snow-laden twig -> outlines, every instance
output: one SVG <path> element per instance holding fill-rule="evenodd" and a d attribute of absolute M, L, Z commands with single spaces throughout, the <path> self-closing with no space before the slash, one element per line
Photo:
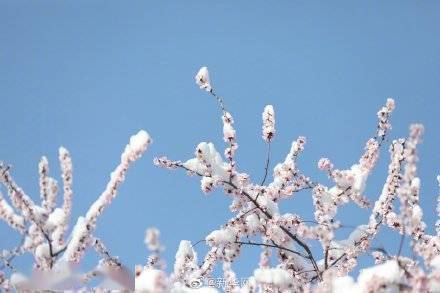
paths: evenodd
<path fill-rule="evenodd" d="M 378 122 L 374 136 L 367 140 L 363 153 L 358 161 L 349 168 L 337 169 L 329 158 L 320 158 L 318 168 L 326 173 L 333 183 L 330 187 L 312 180 L 300 171 L 297 160 L 304 148 L 306 138 L 301 136 L 293 142 L 290 151 L 284 161 L 275 165 L 272 182 L 266 183 L 270 159 L 270 146 L 275 133 L 275 113 L 272 106 L 266 106 L 263 112 L 262 136 L 268 145 L 265 172 L 260 184 L 253 183 L 249 175 L 238 170 L 235 161 L 231 166 L 227 152 L 225 161 L 211 142 L 202 142 L 197 145 L 193 158 L 185 161 L 175 161 L 162 156 L 153 160 L 156 165 L 172 170 L 183 169 L 191 176 L 200 176 L 202 192 L 209 193 L 217 188 L 223 190 L 232 201 L 230 208 L 235 215 L 218 229 L 213 231 L 205 238 L 205 243 L 211 247 L 200 265 L 192 269 L 199 285 L 205 283 L 216 263 L 223 262 L 224 278 L 230 281 L 236 280 L 231 265 L 239 256 L 245 246 L 262 246 L 259 266 L 248 284 L 241 288 L 247 292 L 293 292 L 302 291 L 335 292 L 344 287 L 371 292 L 379 288 L 406 291 L 440 287 L 439 276 L 440 258 L 434 256 L 440 254 L 439 236 L 425 235 L 425 225 L 421 219 L 421 210 L 418 205 L 420 181 L 415 174 L 417 157 L 416 150 L 422 131 L 421 126 L 413 125 L 408 138 L 395 140 L 391 142 L 389 171 L 382 192 L 374 204 L 368 223 L 355 228 L 348 238 L 339 240 L 335 237 L 337 229 L 349 227 L 337 220 L 338 209 L 351 201 L 361 208 L 370 209 L 370 202 L 364 193 L 370 176 L 378 162 L 381 147 L 387 140 L 387 136 L 391 128 L 390 117 L 395 107 L 394 100 L 388 99 L 383 107 L 377 112 Z M 422 257 L 425 264 L 437 269 L 430 274 L 426 273 L 419 264 L 401 254 L 402 250 L 394 256 L 381 257 L 379 250 L 374 253 L 379 264 L 360 276 L 357 282 L 346 276 L 358 265 L 357 260 L 360 255 L 371 252 L 371 244 L 383 224 L 411 237 L 413 251 Z M 292 197 L 299 191 L 311 189 L 315 210 L 314 221 L 304 221 L 296 214 L 281 214 L 279 207 L 281 201 Z M 196 76 L 197 84 L 217 98 L 223 113 L 232 117 L 226 110 L 222 99 L 213 90 L 208 70 L 204 66 Z M 228 123 L 229 119 L 224 119 L 223 134 L 226 142 L 235 142 L 236 132 Z M 177 288 L 180 283 L 168 278 L 163 274 L 162 279 L 167 289 Z M 322 247 L 322 254 L 310 248 L 311 240 L 318 240 Z M 270 266 L 271 252 L 275 252 L 278 261 L 275 267 Z M 228 292 L 238 292 L 239 287 L 226 285 L 222 288 Z M 401 212 L 396 212 L 393 203 L 399 197 Z M 192 283 L 184 282 L 185 286 L 190 287 Z M 138 280 L 142 282 L 142 274 Z"/>
<path fill-rule="evenodd" d="M 113 199 L 117 194 L 117 190 L 120 184 L 124 181 L 127 170 L 132 163 L 141 157 L 142 153 L 146 151 L 147 147 L 151 143 L 151 139 L 147 132 L 142 130 L 131 137 L 129 143 L 122 154 L 120 163 L 111 174 L 110 179 L 105 189 L 96 201 L 91 206 L 84 217 L 79 217 L 70 237 L 70 241 L 64 254 L 64 258 L 69 261 L 79 262 L 83 256 L 86 248 L 89 244 L 90 236 L 95 228 L 98 217 L 102 214 L 106 207 L 109 206 Z"/>
<path fill-rule="evenodd" d="M 116 195 L 117 189 L 124 179 L 129 166 L 141 156 L 151 142 L 150 136 L 142 130 L 131 138 L 122 155 L 120 163 L 112 174 L 110 181 L 102 194 L 89 209 L 85 217 L 79 217 L 70 237 L 66 239 L 64 235 L 69 228 L 69 219 L 72 213 L 73 191 L 72 184 L 73 173 L 72 162 L 69 152 L 63 146 L 59 150 L 59 160 L 61 168 L 63 187 L 63 201 L 61 207 L 56 207 L 57 182 L 49 176 L 49 165 L 46 157 L 42 157 L 39 166 L 39 181 L 41 205 L 36 203 L 20 188 L 11 175 L 11 168 L 4 164 L 0 164 L 0 182 L 7 188 L 12 207 L 0 193 L 0 218 L 23 235 L 22 243 L 12 251 L 4 251 L 0 257 L 3 263 L 0 272 L 5 267 L 10 268 L 11 273 L 8 277 L 2 272 L 0 278 L 0 287 L 5 290 L 14 289 L 18 291 L 31 289 L 38 290 L 72 289 L 85 280 L 89 280 L 93 276 L 104 276 L 111 284 L 116 284 L 119 289 L 134 289 L 134 280 L 127 269 L 121 264 L 117 258 L 111 256 L 100 239 L 92 235 L 98 217 L 111 202 Z M 94 271 L 80 277 L 71 264 L 80 262 L 85 250 L 88 246 L 92 246 L 103 258 Z M 15 257 L 29 252 L 36 258 L 32 275 L 28 277 L 15 270 L 12 261 Z"/>

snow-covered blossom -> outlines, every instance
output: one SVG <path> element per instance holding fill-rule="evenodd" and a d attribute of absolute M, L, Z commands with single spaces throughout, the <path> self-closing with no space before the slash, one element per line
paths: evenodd
<path fill-rule="evenodd" d="M 46 157 L 44 156 L 43 156 L 40 161 L 39 166 L 38 164 L 39 172 L 39 179 L 40 191 L 40 195 L 42 202 L 43 207 L 47 210 L 48 210 L 53 207 L 53 205 L 48 203 L 50 190 L 49 189 L 49 180 L 50 180 L 48 175 L 49 171 L 49 163 Z"/>
<path fill-rule="evenodd" d="M 271 291 L 292 292 L 300 291 L 309 292 L 348 292 L 360 290 L 375 292 L 381 289 L 417 290 L 423 292 L 424 288 L 434 288 L 440 278 L 434 271 L 429 276 L 419 264 L 406 257 L 389 255 L 385 250 L 376 250 L 371 253 L 377 265 L 362 271 L 357 281 L 347 276 L 358 264 L 358 257 L 372 249 L 372 242 L 382 225 L 386 225 L 410 236 L 412 250 L 422 258 L 424 263 L 436 268 L 436 254 L 440 253 L 440 240 L 437 236 L 427 235 L 422 218 L 422 210 L 418 204 L 420 185 L 420 180 L 416 175 L 417 147 L 423 130 L 420 125 L 411 126 L 409 138 L 393 140 L 390 149 L 391 162 L 385 184 L 367 223 L 356 227 L 346 239 L 336 239 L 337 231 L 343 224 L 336 218 L 339 206 L 352 202 L 363 208 L 369 207 L 370 203 L 365 195 L 368 179 L 378 161 L 381 146 L 386 142 L 386 136 L 391 128 L 390 117 L 395 107 L 394 100 L 388 99 L 385 105 L 377 112 L 378 120 L 376 135 L 367 139 L 361 158 L 345 170 L 336 168 L 329 158 L 321 158 L 318 163 L 318 168 L 326 172 L 334 184 L 328 187 L 321 183 L 313 181 L 299 169 L 297 158 L 304 151 L 305 137 L 300 137 L 294 141 L 285 159 L 274 166 L 273 181 L 265 185 L 266 175 L 261 183 L 254 183 L 249 174 L 238 171 L 231 147 L 225 151 L 225 162 L 211 143 L 200 142 L 196 150 L 195 157 L 180 165 L 167 160 L 159 164 L 167 168 L 181 167 L 193 175 L 201 176 L 201 191 L 208 192 L 217 187 L 222 188 L 231 201 L 230 210 L 236 214 L 219 229 L 208 234 L 204 241 L 211 247 L 200 267 L 199 277 L 203 278 L 212 273 L 215 263 L 223 261 L 224 277 L 234 280 L 235 276 L 231 270 L 231 264 L 245 246 L 261 246 L 260 264 L 249 284 L 241 288 L 244 292 Z M 292 197 L 295 193 L 307 189 L 312 190 L 315 221 L 304 221 L 296 214 L 281 214 L 279 206 L 281 200 Z M 273 107 L 268 105 L 263 112 L 263 139 L 270 143 L 275 133 L 275 120 Z M 232 145 L 236 143 L 236 133 L 232 126 L 232 117 L 220 100 L 223 116 L 223 139 Z M 316 261 L 309 247 L 309 240 L 319 240 L 322 247 L 322 259 Z M 278 262 L 275 267 L 271 267 L 272 252 L 276 252 Z M 400 212 L 394 209 L 394 200 L 401 199 Z M 224 287 L 232 292 L 236 287 Z M 270 163 L 268 158 L 266 172 Z"/>
<path fill-rule="evenodd" d="M 96 225 L 97 218 L 101 215 L 105 208 L 111 203 L 112 199 L 116 196 L 119 185 L 124 181 L 126 173 L 131 163 L 140 158 L 142 154 L 147 148 L 152 141 L 147 131 L 141 130 L 137 134 L 132 136 L 124 151 L 121 156 L 121 162 L 111 174 L 110 179 L 105 189 L 98 199 L 94 202 L 87 212 L 84 218 L 79 218 L 77 223 L 72 233 L 72 238 L 76 241 L 70 241 L 65 252 L 66 257 L 70 261 L 78 262 L 84 254 L 84 250 L 87 246 L 89 237 Z M 77 225 L 79 229 L 75 229 Z"/>
<path fill-rule="evenodd" d="M 292 279 L 288 272 L 282 269 L 278 268 L 268 268 L 264 269 L 255 269 L 254 276 L 257 283 L 264 284 L 272 285 L 275 291 L 280 290 L 285 290 L 290 287 L 292 283 Z"/>
<path fill-rule="evenodd" d="M 214 182 L 214 181 L 212 177 L 203 176 L 201 180 L 201 188 L 203 192 L 207 193 L 211 192 L 213 188 Z"/>
<path fill-rule="evenodd" d="M 262 114 L 263 125 L 262 130 L 262 137 L 266 142 L 270 142 L 274 137 L 276 132 L 275 127 L 275 115 L 274 110 L 272 105 L 266 105 Z"/>
<path fill-rule="evenodd" d="M 152 292 L 163 293 L 167 292 L 168 286 L 168 281 L 165 272 L 155 269 L 145 268 L 135 277 L 135 284 L 136 292 L 144 292 L 148 293 Z"/>
<path fill-rule="evenodd" d="M 296 164 L 296 160 L 299 154 L 304 150 L 304 146 L 306 141 L 305 137 L 300 136 L 296 140 L 292 142 L 291 148 L 285 159 L 283 163 L 278 163 L 274 168 L 273 178 L 273 182 L 268 185 L 266 190 L 269 197 L 276 199 L 283 196 L 287 197 L 293 194 L 293 192 L 301 189 L 310 186 L 310 180 L 306 177 L 300 174 L 300 172 L 297 168 Z"/>
<path fill-rule="evenodd" d="M 373 229 L 377 229 L 378 225 L 388 216 L 393 209 L 392 203 L 395 197 L 397 196 L 396 191 L 399 183 L 400 173 L 402 165 L 404 145 L 404 140 L 395 140 L 390 147 L 391 161 L 388 168 L 388 175 L 385 183 L 383 187 L 382 192 L 379 198 L 375 203 L 372 214 L 370 218 L 370 227 Z"/>
<path fill-rule="evenodd" d="M 224 286 L 224 288 L 223 286 L 224 292 L 231 293 L 238 292 L 239 285 L 240 285 L 236 277 L 236 273 L 232 270 L 232 266 L 230 262 L 224 262 L 223 265 Z"/>
<path fill-rule="evenodd" d="M 367 269 L 362 270 L 356 282 L 355 283 L 351 277 L 342 277 L 334 279 L 333 284 L 332 292 L 399 292 L 402 287 L 406 284 L 402 282 L 404 273 L 394 259 L 383 264 L 377 265 Z"/>
<path fill-rule="evenodd" d="M 4 220 L 9 225 L 13 228 L 17 230 L 21 233 L 23 233 L 25 229 L 25 225 L 24 223 L 25 221 L 22 216 L 16 214 L 13 209 L 3 197 L 1 193 L 0 194 L 0 219 Z"/>
<path fill-rule="evenodd" d="M 63 147 L 59 147 L 59 159 L 62 175 L 61 175 L 63 182 L 63 188 L 64 194 L 62 207 L 61 209 L 57 208 L 49 215 L 50 223 L 54 226 L 54 230 L 51 236 L 54 241 L 59 248 L 64 244 L 64 233 L 67 231 L 72 208 L 72 204 L 73 192 L 72 188 L 73 180 L 73 172 L 72 161 L 68 150 Z"/>
<path fill-rule="evenodd" d="M 234 242 L 236 237 L 236 232 L 231 229 L 223 229 L 219 230 L 216 230 L 210 233 L 206 238 L 206 242 L 211 245 L 214 246 L 229 244 Z"/>
<path fill-rule="evenodd" d="M 145 234 L 145 238 L 144 242 L 148 248 L 150 250 L 155 251 L 159 251 L 163 248 L 162 247 L 159 240 L 160 235 L 160 231 L 156 228 L 150 228 L 146 230 Z"/>
<path fill-rule="evenodd" d="M 27 277 L 22 274 L 18 272 L 14 273 L 13 273 L 10 278 L 10 282 L 11 286 L 17 289 L 24 288 L 30 289 L 28 283 L 29 281 Z"/>
<path fill-rule="evenodd" d="M 333 165 L 329 159 L 327 158 L 321 158 L 318 162 L 318 167 L 320 170 L 328 172 L 332 170 L 333 169 Z"/>
<path fill-rule="evenodd" d="M 206 67 L 201 67 L 195 77 L 195 80 L 200 89 L 203 89 L 209 92 L 213 90 L 212 89 L 208 68 Z"/>
<path fill-rule="evenodd" d="M 72 165 L 72 161 L 68 150 L 63 147 L 59 147 L 59 159 L 62 173 L 63 185 L 64 195 L 64 199 L 62 207 L 67 219 L 69 218 L 71 213 L 72 205 L 72 198 L 73 194 L 72 187 L 72 174 L 73 170 Z"/>
<path fill-rule="evenodd" d="M 233 129 L 233 124 L 234 122 L 232 117 L 230 113 L 225 111 L 222 117 L 223 123 L 223 129 L 224 141 L 227 142 L 231 143 L 235 142 L 236 137 L 236 133 L 234 127 Z"/>
<path fill-rule="evenodd" d="M 11 176 L 10 173 L 9 167 L 4 165 L 0 162 L 0 181 L 5 185 L 8 190 L 9 195 L 13 206 L 22 213 L 24 219 L 31 222 L 35 224 L 39 224 L 43 222 L 46 215 L 44 209 L 34 203 L 34 201 L 19 187 Z"/>
<path fill-rule="evenodd" d="M 60 207 L 56 207 L 57 184 L 55 179 L 49 176 L 49 164 L 46 157 L 42 157 L 38 166 L 41 203 L 35 202 L 20 188 L 11 175 L 11 167 L 0 163 L 0 182 L 6 187 L 12 207 L 0 193 L 0 218 L 24 235 L 20 245 L 11 250 L 4 250 L 0 255 L 0 260 L 3 264 L 0 268 L 0 289 L 8 291 L 13 288 L 17 291 L 36 290 L 58 290 L 78 288 L 97 276 L 102 277 L 103 281 L 102 286 L 129 290 L 134 288 L 134 280 L 130 275 L 127 269 L 120 263 L 116 257 L 112 257 L 102 241 L 93 235 L 97 219 L 116 194 L 116 189 L 124 179 L 129 165 L 139 158 L 151 142 L 149 135 L 145 131 L 141 131 L 137 134 L 132 136 L 121 157 L 121 162 L 112 175 L 105 191 L 90 208 L 86 215 L 78 218 L 69 237 L 65 237 L 71 215 L 73 195 L 72 183 L 73 173 L 72 162 L 69 152 L 63 146 L 59 150 L 59 160 L 64 194 L 63 201 Z M 93 248 L 102 258 L 93 270 L 83 274 L 77 271 L 75 263 L 79 263 L 87 247 Z M 12 264 L 12 259 L 26 253 L 31 253 L 34 257 L 35 263 L 31 275 L 27 277 L 16 271 Z M 6 265 L 13 273 L 8 278 L 4 277 L 2 269 Z"/>
<path fill-rule="evenodd" d="M 78 218 L 69 238 L 65 237 L 71 213 L 73 195 L 72 182 L 72 164 L 69 152 L 61 147 L 59 151 L 64 197 L 61 207 L 56 206 L 57 183 L 50 175 L 47 157 L 42 158 L 39 165 L 39 179 L 41 203 L 34 202 L 14 181 L 9 166 L 0 164 L 0 181 L 7 189 L 11 204 L 0 194 L 0 218 L 24 235 L 22 244 L 13 249 L 0 252 L 0 288 L 6 291 L 13 289 L 18 291 L 30 288 L 66 289 L 79 288 L 78 283 L 87 282 L 98 276 L 105 277 L 103 284 L 140 292 L 170 293 L 218 292 L 209 285 L 215 284 L 217 289 L 232 293 L 277 292 L 440 292 L 440 225 L 437 221 L 437 235 L 429 235 L 423 220 L 423 212 L 419 204 L 421 181 L 417 174 L 418 155 L 417 150 L 424 130 L 421 124 L 411 124 L 408 138 L 392 140 L 389 150 L 390 158 L 387 175 L 381 192 L 366 222 L 355 227 L 347 237 L 339 237 L 339 231 L 344 225 L 337 216 L 340 206 L 351 202 L 362 208 L 370 207 L 365 193 L 369 177 L 378 161 L 381 146 L 387 142 L 386 136 L 391 128 L 390 118 L 395 106 L 391 98 L 378 112 L 378 122 L 376 135 L 368 139 L 359 160 L 345 168 L 336 168 L 329 158 L 320 158 L 317 168 L 325 172 L 333 183 L 329 186 L 313 180 L 302 172 L 298 158 L 304 150 L 306 139 L 301 136 L 294 140 L 284 160 L 274 164 L 272 182 L 266 183 L 270 162 L 270 144 L 262 181 L 255 182 L 249 172 L 239 172 L 235 156 L 237 146 L 233 117 L 226 109 L 221 98 L 213 92 L 206 66 L 197 73 L 196 83 L 219 101 L 222 112 L 223 138 L 227 145 L 223 157 L 210 142 L 199 142 L 192 158 L 185 161 L 176 161 L 163 157 L 154 158 L 154 164 L 169 169 L 184 169 L 189 175 L 200 177 L 201 190 L 207 193 L 219 188 L 231 199 L 230 210 L 233 216 L 193 246 L 189 241 L 180 241 L 170 275 L 165 270 L 165 263 L 159 254 L 164 250 L 159 241 L 160 232 L 155 227 L 146 230 L 145 243 L 151 252 L 143 265 L 136 266 L 134 279 L 117 257 L 113 257 L 95 233 L 97 220 L 116 195 L 117 189 L 124 180 L 129 166 L 141 156 L 151 142 L 149 135 L 144 130 L 132 136 L 105 189 L 84 216 Z M 232 267 L 243 250 L 248 247 L 261 248 L 259 262 L 253 262 L 257 268 L 246 284 L 240 283 Z M 305 221 L 296 213 L 283 213 L 282 200 L 294 198 L 301 191 L 312 193 L 314 214 Z M 383 225 L 401 234 L 401 245 L 394 256 L 391 247 L 375 247 L 375 238 Z M 28 277 L 16 272 L 11 263 L 12 258 L 28 252 L 34 255 L 35 263 L 33 273 Z M 97 266 L 87 273 L 76 275 L 75 269 L 89 247 L 94 249 L 101 258 Z M 269 105 L 263 111 L 263 139 L 271 143 L 275 133 L 275 118 L 273 107 Z M 357 281 L 349 275 L 358 265 L 361 255 L 372 256 L 376 265 L 361 269 Z M 200 264 L 196 250 L 202 242 L 209 247 Z M 222 264 L 223 274 L 221 284 L 215 282 L 218 264 Z M 410 259 L 402 245 L 407 243 L 415 257 Z M 311 246 L 317 240 L 323 250 Z M 9 276 L 3 272 L 10 268 Z M 440 215 L 440 204 L 436 209 Z M 81 292 L 87 292 L 88 288 L 83 288 Z"/>
<path fill-rule="evenodd" d="M 383 138 L 388 130 L 391 128 L 391 124 L 389 122 L 389 116 L 394 109 L 395 107 L 395 103 L 393 99 L 389 98 L 390 99 L 387 99 L 386 105 L 379 110 L 377 114 L 377 115 L 379 119 L 379 123 L 377 132 L 377 136 L 381 138 L 382 141 L 384 139 Z"/>
<path fill-rule="evenodd" d="M 180 242 L 178 250 L 175 257 L 174 270 L 173 278 L 178 281 L 188 284 L 199 278 L 198 271 L 199 267 L 197 263 L 197 255 L 192 247 L 191 242 L 184 240 Z"/>

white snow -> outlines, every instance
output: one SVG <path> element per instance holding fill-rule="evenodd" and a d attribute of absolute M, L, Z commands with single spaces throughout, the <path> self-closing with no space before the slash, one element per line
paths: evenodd
<path fill-rule="evenodd" d="M 254 273 L 255 280 L 260 283 L 267 284 L 272 284 L 276 286 L 281 288 L 285 288 L 289 286 L 290 283 L 291 285 L 291 278 L 288 272 L 280 268 L 267 268 L 263 269 L 256 269 Z"/>
<path fill-rule="evenodd" d="M 217 246 L 235 242 L 236 234 L 232 229 L 226 228 L 227 229 L 216 230 L 212 232 L 205 238 L 206 242 L 212 246 Z"/>
<path fill-rule="evenodd" d="M 201 67 L 195 77 L 196 84 L 199 85 L 200 89 L 204 89 L 207 91 L 211 91 L 212 89 L 209 73 L 207 67 Z"/>
<path fill-rule="evenodd" d="M 46 223 L 46 226 L 48 230 L 51 230 L 61 225 L 62 225 L 66 218 L 65 212 L 60 208 L 56 208 L 49 216 L 49 217 Z"/>
<path fill-rule="evenodd" d="M 134 161 L 138 159 L 141 155 L 144 151 L 145 152 L 149 144 L 151 144 L 152 140 L 149 134 L 144 130 L 140 130 L 136 135 L 131 136 L 129 143 L 126 147 L 122 155 L 121 156 L 121 161 L 125 161 L 126 157 L 129 161 Z"/>

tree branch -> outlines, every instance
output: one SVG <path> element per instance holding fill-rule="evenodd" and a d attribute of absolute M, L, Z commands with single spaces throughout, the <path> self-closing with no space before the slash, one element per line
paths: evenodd
<path fill-rule="evenodd" d="M 264 176 L 260 184 L 260 185 L 264 185 L 265 182 L 268 174 L 268 169 L 270 161 L 271 144 L 270 140 L 267 144 L 267 155 L 265 167 L 265 171 Z"/>
<path fill-rule="evenodd" d="M 261 246 L 274 248 L 287 251 L 300 256 L 304 258 L 309 259 L 309 257 L 308 256 L 301 253 L 285 247 L 275 244 L 258 243 L 249 241 L 245 242 L 241 241 L 236 241 L 235 243 L 243 245 L 257 246 Z"/>

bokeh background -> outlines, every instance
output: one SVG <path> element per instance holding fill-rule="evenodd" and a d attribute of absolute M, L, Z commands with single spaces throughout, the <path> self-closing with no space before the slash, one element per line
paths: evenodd
<path fill-rule="evenodd" d="M 231 200 L 218 191 L 207 197 L 200 191 L 198 178 L 186 178 L 185 172 L 159 169 L 151 164 L 154 156 L 162 155 L 185 160 L 192 157 L 196 145 L 202 141 L 213 141 L 221 152 L 224 148 L 220 112 L 214 100 L 194 84 L 194 75 L 201 66 L 209 66 L 214 86 L 235 118 L 239 147 L 237 154 L 238 167 L 259 181 L 263 174 L 266 147 L 261 138 L 261 112 L 267 103 L 275 107 L 278 133 L 272 147 L 272 164 L 284 159 L 292 140 L 303 134 L 309 139 L 299 163 L 304 172 L 316 180 L 330 184 L 325 175 L 316 169 L 317 160 L 323 156 L 330 157 L 338 168 L 348 168 L 360 158 L 366 140 L 375 133 L 376 113 L 388 97 L 395 98 L 397 106 L 392 118 L 393 128 L 389 139 L 406 136 L 410 123 L 419 122 L 425 125 L 426 133 L 420 152 L 419 173 L 422 179 L 421 203 L 429 233 L 434 231 L 436 196 L 439 192 L 435 177 L 439 173 L 440 113 L 440 2 L 436 1 L 205 1 L 39 1 L 1 0 L 0 7 L 0 159 L 13 166 L 14 178 L 34 199 L 38 199 L 38 163 L 41 155 L 47 155 L 51 164 L 51 174 L 60 180 L 57 153 L 59 145 L 70 149 L 74 165 L 74 218 L 82 215 L 103 190 L 129 137 L 140 129 L 146 129 L 154 139 L 154 143 L 144 157 L 131 168 L 117 198 L 99 220 L 96 235 L 102 238 L 110 251 L 130 267 L 145 263 L 148 253 L 143 243 L 145 228 L 153 226 L 161 230 L 168 270 L 172 268 L 175 252 L 181 238 L 197 242 L 232 216 L 227 208 Z M 298 213 L 308 220 L 314 219 L 310 192 L 303 192 L 281 205 L 282 211 Z M 366 194 L 372 201 L 378 197 L 385 179 L 389 157 L 385 146 L 378 166 L 369 181 Z M 240 278 L 251 275 L 258 262 L 259 248 L 249 247 L 233 266 Z M 340 219 L 349 226 L 366 223 L 370 212 L 348 205 L 340 211 Z M 399 236 L 384 229 L 373 245 L 385 247 L 390 253 L 397 253 Z M 17 234 L 0 222 L 0 248 L 12 247 L 20 241 Z M 13 260 L 18 268 L 28 272 L 31 256 Z M 85 269 L 93 265 L 97 258 L 91 251 L 84 262 Z M 201 259 L 207 250 L 202 242 L 197 246 Z M 346 237 L 353 229 L 345 228 L 337 236 Z M 363 266 L 373 263 L 367 258 L 361 258 Z M 314 242 L 313 250 L 321 248 Z"/>

